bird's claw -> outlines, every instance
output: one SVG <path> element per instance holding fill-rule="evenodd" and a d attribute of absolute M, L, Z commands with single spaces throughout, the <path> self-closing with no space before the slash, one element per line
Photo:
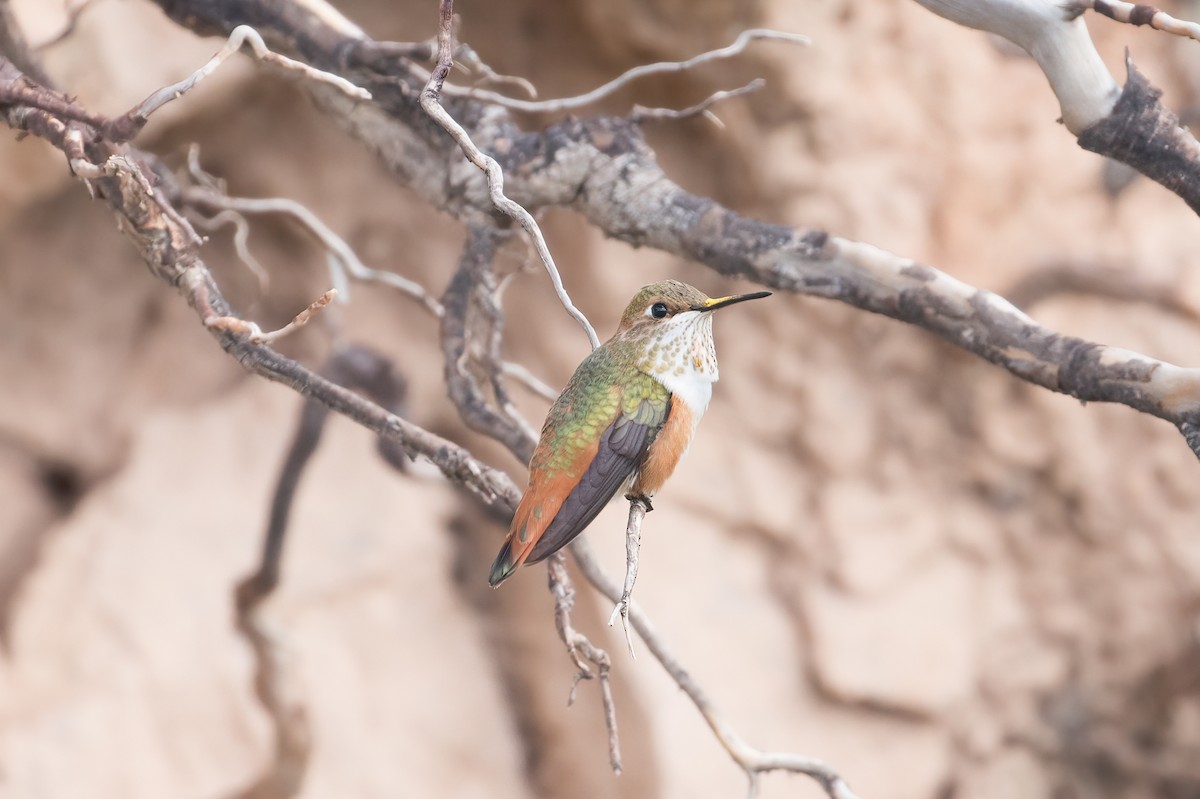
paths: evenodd
<path fill-rule="evenodd" d="M 643 494 L 637 494 L 629 493 L 625 495 L 625 499 L 631 502 L 636 502 L 641 503 L 647 512 L 653 511 L 654 509 L 650 497 Z"/>

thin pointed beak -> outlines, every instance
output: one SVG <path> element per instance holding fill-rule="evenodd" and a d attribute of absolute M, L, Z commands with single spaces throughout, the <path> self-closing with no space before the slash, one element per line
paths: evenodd
<path fill-rule="evenodd" d="M 698 311 L 711 311 L 738 303 L 750 300 L 759 299 L 771 296 L 772 292 L 766 291 L 760 291 L 739 295 L 735 295 L 719 298 L 712 298 L 702 305 L 694 306 L 691 310 Z"/>

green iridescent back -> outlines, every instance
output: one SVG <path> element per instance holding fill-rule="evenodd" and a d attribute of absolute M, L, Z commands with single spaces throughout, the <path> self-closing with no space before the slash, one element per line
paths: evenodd
<path fill-rule="evenodd" d="M 638 370 L 637 363 L 643 344 L 614 338 L 593 352 L 581 363 L 547 416 L 541 435 L 541 441 L 530 465 L 532 471 L 542 471 L 545 479 L 556 479 L 565 471 L 582 471 L 576 466 L 580 452 L 594 446 L 619 413 L 654 429 L 666 419 L 670 396 L 668 390 L 655 378 Z"/>

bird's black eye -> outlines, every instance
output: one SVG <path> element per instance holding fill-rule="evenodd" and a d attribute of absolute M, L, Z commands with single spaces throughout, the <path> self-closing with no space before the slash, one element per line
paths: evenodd
<path fill-rule="evenodd" d="M 657 319 L 662 319 L 667 315 L 668 309 L 665 303 L 659 302 L 652 304 L 650 312 L 653 317 Z"/>

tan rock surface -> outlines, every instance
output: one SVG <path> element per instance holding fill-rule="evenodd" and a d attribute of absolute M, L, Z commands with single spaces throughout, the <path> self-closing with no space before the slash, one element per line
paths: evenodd
<path fill-rule="evenodd" d="M 723 375 L 697 441 L 646 522 L 638 597 L 681 658 L 751 744 L 815 755 L 835 764 L 864 798 L 1194 795 L 1200 791 L 1194 612 L 1199 559 L 1197 465 L 1172 428 L 1124 408 L 1088 406 L 1032 388 L 913 329 L 820 300 L 780 296 L 717 323 Z M 232 625 L 230 590 L 253 562 L 272 484 L 300 404 L 287 390 L 248 379 L 211 341 L 174 293 L 151 280 L 104 210 L 67 178 L 61 160 L 33 142 L 0 146 L 0 586 L 7 637 L 0 653 L 0 798 L 220 797 L 249 782 L 271 755 L 270 731 L 252 691 L 250 653 Z M 762 73 L 771 79 L 764 93 L 719 108 L 725 132 L 695 122 L 649 126 L 662 163 L 679 182 L 770 221 L 821 226 L 927 261 L 965 280 L 1000 291 L 1058 261 L 1114 266 L 1196 298 L 1195 217 L 1166 191 L 1141 180 L 1113 203 L 1100 192 L 1098 163 L 1053 122 L 1058 110 L 1035 66 L 906 2 L 707 4 L 676 26 L 692 3 L 626 4 L 636 22 L 589 3 L 461 3 L 464 34 L 497 70 L 533 77 L 546 97 L 587 89 L 631 65 L 727 43 L 741 26 L 762 23 L 811 35 L 809 49 L 763 43 L 741 60 L 642 87 L 615 101 L 680 105 Z M 397 476 L 382 467 L 365 432 L 336 419 L 301 486 L 281 591 L 268 610 L 291 647 L 312 720 L 315 750 L 303 797 L 682 797 L 742 795 L 744 779 L 644 648 L 630 661 L 600 599 L 581 589 L 577 623 L 612 653 L 626 772 L 608 774 L 596 686 L 585 683 L 567 709 L 572 667 L 555 638 L 542 570 L 528 570 L 494 593 L 482 581 L 501 532 L 477 507 L 434 479 Z M 396 183 L 289 84 L 240 63 L 154 122 L 141 143 L 174 157 L 192 140 L 236 194 L 292 197 L 308 204 L 373 266 L 400 270 L 440 293 L 454 264 L 463 232 Z M 97 3 L 48 61 L 67 88 L 104 110 L 119 110 L 206 59 L 218 43 L 183 35 L 144 2 Z M 445 398 L 434 321 L 389 291 L 359 287 L 338 318 L 346 336 L 390 354 L 411 380 L 410 415 L 522 478 L 520 463 L 462 429 Z M 565 212 L 543 220 L 568 286 L 604 336 L 637 286 L 671 275 L 718 293 L 742 287 L 698 266 L 610 241 Z M 252 245 L 274 281 L 264 298 L 221 233 L 205 253 L 232 300 L 266 327 L 281 324 L 329 284 L 309 239 L 276 218 L 256 219 Z M 1194 366 L 1200 345 L 1196 323 L 1151 306 L 1064 295 L 1029 309 L 1054 328 Z M 506 292 L 506 355 L 560 386 L 584 353 L 583 337 L 558 309 L 543 274 L 533 269 Z M 1093 20 L 1104 58 L 1118 73 L 1124 45 L 1174 98 L 1186 43 Z M 433 6 L 356 1 L 338 5 L 381 37 L 420 39 L 433 32 Z M 609 507 L 588 535 L 611 572 L 621 571 L 623 507 Z M 328 331 L 317 323 L 280 346 L 314 366 L 328 348 Z M 821 795 L 807 779 L 766 776 L 761 797 Z M 547 403 L 518 391 L 517 401 L 536 425 Z M 516 247 L 501 260 L 508 272 L 526 260 Z M 28 20 L 53 3 L 18 3 Z"/>

